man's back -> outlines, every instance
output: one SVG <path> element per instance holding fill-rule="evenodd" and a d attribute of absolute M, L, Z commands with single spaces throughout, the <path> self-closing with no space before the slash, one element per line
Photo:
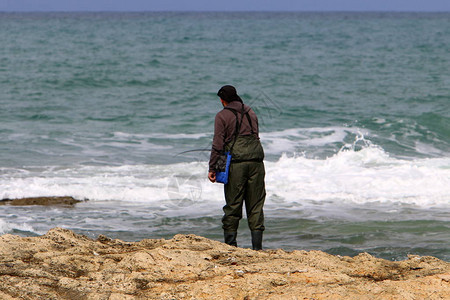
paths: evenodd
<path fill-rule="evenodd" d="M 259 141 L 259 132 L 258 119 L 256 114 L 249 106 L 237 101 L 229 103 L 224 109 L 217 113 L 215 119 L 215 126 L 210 163 L 210 170 L 213 170 L 224 150 L 226 150 L 227 146 L 230 147 L 236 137 L 236 130 L 239 126 L 239 131 L 238 136 L 248 136 L 252 135 Z M 233 150 L 235 160 L 242 155 L 239 150 L 239 146 Z M 262 160 L 264 157 L 262 152 L 262 157 L 255 157 L 250 160 L 258 159 Z"/>

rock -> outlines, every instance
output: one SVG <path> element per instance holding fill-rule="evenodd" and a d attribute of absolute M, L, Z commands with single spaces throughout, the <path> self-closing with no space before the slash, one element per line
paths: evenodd
<path fill-rule="evenodd" d="M 280 250 L 256 251 L 234 247 L 194 235 L 176 235 L 172 240 L 148 239 L 137 242 L 124 242 L 101 235 L 98 239 L 94 240 L 66 229 L 54 228 L 44 235 L 37 237 L 23 237 L 7 234 L 0 237 L 0 299 L 238 299 L 446 299 L 450 293 L 450 263 L 431 257 L 411 257 L 407 260 L 396 262 L 376 258 L 366 253 L 353 257 L 338 257 L 318 251 L 299 251 L 287 252 Z"/>
<path fill-rule="evenodd" d="M 42 205 L 49 206 L 53 205 L 66 206 L 72 206 L 77 203 L 81 202 L 83 201 L 75 199 L 72 197 L 67 196 L 65 197 L 33 197 L 29 198 L 9 199 L 4 199 L 0 201 L 0 205 L 7 205 L 5 204 L 18 206 L 31 205 Z"/>

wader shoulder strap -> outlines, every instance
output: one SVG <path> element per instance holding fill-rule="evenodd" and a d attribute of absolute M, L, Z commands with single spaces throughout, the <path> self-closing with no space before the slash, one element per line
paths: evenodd
<path fill-rule="evenodd" d="M 251 134 L 253 134 L 256 132 L 253 129 L 252 121 L 250 116 L 248 112 L 245 113 L 251 130 Z M 225 107 L 225 109 L 227 109 L 231 111 L 235 114 L 236 118 L 236 127 L 234 128 L 238 129 L 238 119 L 236 110 L 231 108 Z M 235 131 L 235 135 L 238 134 L 238 131 Z M 242 118 L 241 120 L 241 125 L 242 123 Z M 242 113 L 240 114 L 243 114 L 243 110 Z"/>
<path fill-rule="evenodd" d="M 238 131 L 237 130 L 239 126 L 239 123 L 237 114 L 236 110 L 235 110 L 231 108 L 226 107 L 224 108 L 230 110 L 234 114 L 236 118 L 236 122 L 234 134 L 232 135 L 236 136 L 238 135 Z"/>
<path fill-rule="evenodd" d="M 251 132 L 251 134 L 254 134 L 254 132 L 251 119 L 248 112 L 246 112 L 246 116 L 248 120 L 250 126 Z"/>
<path fill-rule="evenodd" d="M 242 125 L 244 110 L 244 104 L 242 104 L 241 120 L 239 123 L 236 110 L 231 108 L 225 107 L 225 109 L 227 109 L 231 111 L 235 114 L 236 120 L 236 124 L 234 136 L 234 140 L 232 145 L 230 149 L 230 153 L 231 153 L 235 143 L 239 134 L 241 125 Z M 253 133 L 253 130 L 252 131 Z"/>

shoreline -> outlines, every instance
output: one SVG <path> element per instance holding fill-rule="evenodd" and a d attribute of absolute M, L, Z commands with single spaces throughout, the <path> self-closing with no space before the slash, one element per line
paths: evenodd
<path fill-rule="evenodd" d="M 259 251 L 234 247 L 196 235 L 176 235 L 171 239 L 147 239 L 136 242 L 126 242 L 101 235 L 95 240 L 75 233 L 67 229 L 53 228 L 44 235 L 37 237 L 24 237 L 8 234 L 0 236 L 0 274 L 2 278 L 0 285 L 0 299 L 73 299 L 77 298 L 100 299 L 182 299 L 186 298 L 205 299 L 277 299 L 281 297 L 289 299 L 302 298 L 325 299 L 445 299 L 450 293 L 450 263 L 430 256 L 411 256 L 405 261 L 388 261 L 363 253 L 353 257 L 335 256 L 319 251 L 296 250 L 289 252 L 280 249 Z"/>

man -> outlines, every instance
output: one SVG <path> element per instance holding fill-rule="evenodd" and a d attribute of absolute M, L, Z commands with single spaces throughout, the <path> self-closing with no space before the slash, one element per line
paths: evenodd
<path fill-rule="evenodd" d="M 226 205 L 223 207 L 224 215 L 222 219 L 225 243 L 230 245 L 237 246 L 236 238 L 239 222 L 242 217 L 242 208 L 245 201 L 248 223 L 251 233 L 253 250 L 262 250 L 262 240 L 264 228 L 264 220 L 263 207 L 266 195 L 264 182 L 265 172 L 263 161 L 264 153 L 259 138 L 257 116 L 249 106 L 245 105 L 233 86 L 225 85 L 217 93 L 224 108 L 216 115 L 213 141 L 209 164 L 209 172 L 208 177 L 211 182 L 216 182 L 216 172 L 222 169 L 224 152 L 231 150 L 232 158 L 229 172 L 228 183 L 224 185 Z"/>

